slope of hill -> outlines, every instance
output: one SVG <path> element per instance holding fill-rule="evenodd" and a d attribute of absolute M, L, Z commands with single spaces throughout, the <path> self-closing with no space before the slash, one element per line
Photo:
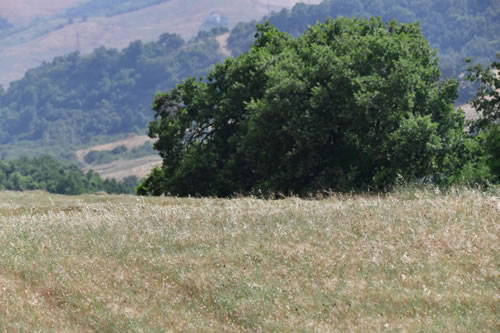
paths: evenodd
<path fill-rule="evenodd" d="M 327 0 L 318 5 L 309 6 L 304 4 L 298 5 L 291 10 L 285 10 L 265 18 L 261 22 L 268 20 L 282 31 L 286 31 L 296 36 L 305 31 L 308 25 L 315 24 L 318 20 L 323 21 L 328 17 L 349 16 L 365 17 L 380 16 L 386 21 L 396 19 L 401 22 L 420 22 L 424 35 L 429 41 L 432 47 L 438 49 L 441 60 L 440 66 L 445 76 L 452 77 L 458 77 L 469 65 L 464 62 L 465 58 L 470 57 L 479 62 L 490 62 L 495 60 L 496 52 L 500 51 L 500 3 L 496 0 L 485 0 L 481 1 L 471 0 L 460 1 L 456 0 L 426 0 L 414 1 L 384 0 L 375 1 L 371 0 L 358 0 L 354 1 L 340 0 Z M 235 54 L 239 54 L 247 50 L 253 39 L 256 22 L 239 23 L 232 31 L 228 41 L 228 48 Z M 462 93 L 462 102 L 471 95 L 470 91 Z"/>
<path fill-rule="evenodd" d="M 144 44 L 138 41 L 121 51 L 113 49 L 98 48 L 88 56 L 81 56 L 77 53 L 55 59 L 27 72 L 24 78 L 13 83 L 4 95 L 0 90 L 0 152 L 3 158 L 10 158 L 14 154 L 28 154 L 39 153 L 40 148 L 51 147 L 53 154 L 59 149 L 67 152 L 85 145 L 94 145 L 98 136 L 106 136 L 110 140 L 119 135 L 136 132 L 144 134 L 147 125 L 152 118 L 150 106 L 156 92 L 171 88 L 183 78 L 203 75 L 217 62 L 225 58 L 216 39 L 217 34 L 224 33 L 228 30 L 200 33 L 197 37 L 186 43 L 179 35 L 163 34 L 158 41 Z M 24 142 L 27 146 L 24 151 L 19 148 Z"/>
<path fill-rule="evenodd" d="M 104 179 L 98 174 L 94 172 L 83 172 L 77 165 L 69 165 L 63 164 L 49 156 L 43 156 L 41 157 L 25 158 L 9 161 L 0 161 L 0 190 L 6 190 L 21 191 L 41 189 L 53 193 L 78 195 L 84 193 L 93 193 L 101 191 L 105 191 L 109 193 L 125 193 L 132 194 L 137 183 L 137 177 L 129 177 L 120 182 L 113 179 Z"/>
<path fill-rule="evenodd" d="M 0 16 L 4 16 L 12 22 L 24 22 L 33 17 L 43 15 L 54 15 L 29 22 L 23 27 L 17 27 L 19 31 L 0 39 L 0 84 L 6 86 L 12 81 L 21 78 L 26 70 L 58 56 L 78 50 L 84 54 L 103 45 L 107 47 L 118 48 L 126 47 L 132 40 L 152 41 L 164 32 L 177 33 L 187 39 L 195 36 L 208 18 L 215 12 L 227 18 L 228 27 L 232 27 L 239 22 L 260 18 L 270 11 L 278 11 L 284 8 L 291 8 L 299 0 L 269 0 L 269 7 L 267 0 L 145 0 L 138 1 L 122 0 L 106 0 L 112 3 L 118 2 L 129 4 L 144 3 L 145 9 L 137 5 L 133 7 L 124 7 L 132 11 L 117 15 L 110 15 L 105 10 L 85 10 L 86 6 L 76 6 L 97 0 L 59 0 L 45 8 L 46 1 L 22 0 L 18 2 L 8 2 L 0 4 Z M 308 3 L 319 3 L 321 0 L 309 0 Z"/>
<path fill-rule="evenodd" d="M 13 83 L 7 91 L 0 89 L 0 158 L 9 158 L 44 153 L 52 153 L 63 159 L 74 159 L 74 152 L 79 149 L 113 141 L 128 133 L 145 134 L 147 124 L 151 120 L 150 105 L 156 92 L 169 89 L 188 76 L 200 77 L 217 62 L 227 57 L 229 51 L 234 55 L 240 54 L 251 42 L 256 22 L 237 24 L 228 38 L 226 30 L 200 34 L 188 42 L 175 35 L 163 33 L 157 42 L 143 43 L 132 43 L 122 51 L 100 48 L 85 56 L 75 53 L 55 59 L 27 72 L 23 79 Z M 239 7 L 229 6 L 234 2 L 223 0 L 190 1 L 170 0 L 159 5 L 112 17 L 91 17 L 86 21 L 77 21 L 35 40 L 0 51 L 0 66 L 11 66 L 1 55 L 18 48 L 22 49 L 22 56 L 15 52 L 10 55 L 23 68 L 23 62 L 29 63 L 31 57 L 44 57 L 36 52 L 39 46 L 42 51 L 59 44 L 64 49 L 79 33 L 81 49 L 88 49 L 102 42 L 116 46 L 134 36 L 146 39 L 157 34 L 168 24 L 176 31 L 185 35 L 194 35 L 214 7 L 224 9 L 231 25 L 248 14 L 241 10 L 254 14 L 268 12 L 265 0 L 241 0 Z M 393 17 L 422 18 L 423 28 L 435 46 L 444 41 L 445 72 L 454 73 L 462 56 L 473 55 L 488 57 L 499 44 L 497 16 L 500 12 L 492 1 L 485 1 L 480 7 L 472 1 L 464 2 L 469 5 L 441 11 L 441 20 L 452 23 L 434 22 L 432 9 L 438 12 L 440 1 L 425 0 L 429 8 L 418 11 L 413 7 L 403 7 L 383 15 L 388 19 Z M 298 5 L 291 11 L 283 10 L 269 17 L 271 22 L 295 35 L 300 33 L 307 25 L 328 15 L 384 13 L 393 0 L 381 0 L 375 8 L 364 1 L 350 2 L 342 0 L 332 0 L 319 5 Z M 288 6 L 297 1 L 274 1 L 275 5 Z M 463 22 L 470 31 L 463 34 L 459 22 Z M 94 37 L 86 39 L 83 27 Z M 460 32 L 460 36 L 454 36 L 454 29 Z"/>
<path fill-rule="evenodd" d="M 0 16 L 9 19 L 9 21 L 15 25 L 22 25 L 27 24 L 37 17 L 50 16 L 54 16 L 60 14 L 65 10 L 78 5 L 86 1 L 87 0 L 52 0 L 48 1 L 44 0 L 25 0 L 11 1 L 8 0 L 0 2 Z"/>
<path fill-rule="evenodd" d="M 125 138 L 105 144 L 97 145 L 76 151 L 75 155 L 83 170 L 86 171 L 93 170 L 105 178 L 123 179 L 130 176 L 134 176 L 141 179 L 150 173 L 153 168 L 161 165 L 162 160 L 155 150 L 152 154 L 149 150 L 137 157 L 128 158 L 130 155 L 115 152 L 130 152 L 144 150 L 144 147 L 150 146 L 155 141 L 146 136 L 131 135 Z M 97 164 L 89 162 L 88 156 L 98 154 L 102 154 L 99 156 L 111 156 L 110 161 Z"/>

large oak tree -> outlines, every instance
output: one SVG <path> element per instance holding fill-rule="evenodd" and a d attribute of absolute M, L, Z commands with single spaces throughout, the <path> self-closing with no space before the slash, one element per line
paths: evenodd
<path fill-rule="evenodd" d="M 162 168 L 154 171 L 138 190 L 140 194 L 212 195 L 225 196 L 237 193 L 305 193 L 324 189 L 343 190 L 389 187 L 399 179 L 413 180 L 426 177 L 436 182 L 454 172 L 462 146 L 463 115 L 452 106 L 457 96 L 457 83 L 453 80 L 441 80 L 435 51 L 431 49 L 418 24 L 400 24 L 395 21 L 385 23 L 380 19 L 356 19 L 341 18 L 312 26 L 299 38 L 294 38 L 268 24 L 259 26 L 254 44 L 248 52 L 218 65 L 205 79 L 188 79 L 169 92 L 159 94 L 154 101 L 155 121 L 150 124 L 150 136 L 158 139 L 155 145 L 163 159 Z"/>

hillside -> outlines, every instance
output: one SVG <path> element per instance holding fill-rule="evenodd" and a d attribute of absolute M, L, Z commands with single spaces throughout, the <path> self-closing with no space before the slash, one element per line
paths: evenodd
<path fill-rule="evenodd" d="M 396 0 L 381 0 L 376 2 L 369 0 L 348 1 L 344 0 L 327 0 L 318 5 L 309 6 L 302 4 L 298 5 L 291 10 L 285 10 L 260 20 L 260 24 L 268 20 L 282 31 L 286 31 L 295 36 L 302 34 L 308 26 L 315 24 L 318 20 L 323 21 L 328 17 L 346 16 L 351 17 L 362 17 L 380 16 L 385 21 L 397 20 L 408 23 L 419 21 L 422 31 L 432 47 L 436 49 L 441 60 L 440 66 L 444 76 L 459 78 L 469 65 L 465 63 L 465 58 L 472 57 L 475 62 L 489 63 L 495 60 L 496 52 L 500 51 L 500 7 L 498 1 L 494 0 L 477 1 L 473 0 L 460 1 L 452 0 L 427 0 L 408 2 L 403 2 Z M 231 32 L 228 42 L 228 47 L 234 55 L 247 51 L 253 39 L 256 22 L 239 23 Z M 471 96 L 471 90 L 462 90 L 461 103 Z"/>
<path fill-rule="evenodd" d="M 0 2 L 0 16 L 8 19 L 12 23 L 17 26 L 27 24 L 37 17 L 50 16 L 54 16 L 61 13 L 65 10 L 75 6 L 87 0 L 53 0 L 49 1 L 33 0 L 22 0 L 20 1 L 4 1 Z"/>
<path fill-rule="evenodd" d="M 5 91 L 0 88 L 0 158 L 15 158 L 20 156 L 50 153 L 61 159 L 75 161 L 74 151 L 118 140 L 131 133 L 144 135 L 152 118 L 151 105 L 155 93 L 169 89 L 189 76 L 199 77 L 207 73 L 214 64 L 226 58 L 230 54 L 237 55 L 244 51 L 252 42 L 256 21 L 238 24 L 229 32 L 223 28 L 211 33 L 195 34 L 212 10 L 219 8 L 228 18 L 228 25 L 232 26 L 247 15 L 267 14 L 267 3 L 263 0 L 242 0 L 238 6 L 230 6 L 234 2 L 213 0 L 184 2 L 169 0 L 155 6 L 139 9 L 125 14 L 89 16 L 84 20 L 75 16 L 71 24 L 66 23 L 60 28 L 29 41 L 5 47 L 5 40 L 0 41 L 0 67 L 10 70 L 18 67 L 20 75 L 31 59 L 44 60 L 43 52 L 65 53 L 76 49 L 78 34 L 82 52 L 54 58 L 27 72 L 22 79 L 14 83 Z M 421 27 L 433 46 L 440 49 L 441 67 L 446 75 L 456 76 L 464 70 L 463 57 L 474 56 L 476 60 L 487 61 L 494 58 L 494 51 L 499 48 L 498 21 L 499 10 L 491 0 L 483 2 L 479 5 L 472 1 L 465 2 L 460 6 L 449 6 L 435 0 L 427 0 L 420 10 L 414 5 L 392 7 L 393 0 L 382 0 L 375 7 L 367 1 L 349 2 L 341 0 L 331 0 L 318 5 L 299 4 L 292 10 L 282 10 L 267 17 L 274 25 L 297 36 L 310 24 L 329 15 L 382 15 L 387 21 L 395 17 L 404 21 L 421 20 Z M 68 8 L 79 8 L 75 2 L 62 3 L 55 2 L 51 13 L 56 13 L 41 22 L 48 22 L 68 13 Z M 117 47 L 135 38 L 149 40 L 159 36 L 154 42 L 131 43 L 123 50 L 99 47 L 88 54 L 84 53 L 102 43 Z M 297 1 L 274 1 L 271 10 L 283 6 L 290 6 Z M 167 24 L 181 35 L 160 34 Z M 461 104 L 470 94 L 470 90 L 462 94 Z M 136 6 L 149 0 L 134 2 Z M 194 35 L 191 39 L 180 37 Z"/>
<path fill-rule="evenodd" d="M 39 192 L 0 192 L 0 303 L 0 331 L 156 332 L 173 331 L 288 332 L 292 331 L 413 332 L 491 332 L 500 330 L 498 300 L 500 236 L 500 194 L 455 189 L 446 195 L 430 189 L 405 191 L 385 196 L 336 195 L 322 200 L 302 200 L 295 198 L 267 201 L 244 198 L 229 200 L 212 199 L 140 198 L 128 196 L 94 196 L 67 197 Z"/>
<path fill-rule="evenodd" d="M 84 172 L 76 165 L 64 164 L 49 156 L 42 156 L 30 158 L 25 157 L 9 161 L 4 161 L 0 160 L 0 191 L 10 190 L 15 191 L 44 190 L 53 193 L 72 195 L 77 195 L 85 193 L 89 193 L 102 192 L 123 194 L 124 193 L 130 194 L 135 193 L 134 188 L 137 184 L 137 177 L 122 177 L 123 181 L 118 181 L 115 179 L 104 179 L 98 174 L 94 172 Z"/>
<path fill-rule="evenodd" d="M 226 19 L 229 29 L 239 22 L 259 19 L 268 13 L 268 0 L 143 0 L 139 1 L 121 0 L 105 0 L 109 3 L 128 3 L 135 4 L 130 12 L 121 13 L 117 10 L 108 13 L 102 10 L 90 10 L 83 5 L 90 2 L 102 3 L 103 1 L 92 0 L 40 1 L 23 0 L 16 2 L 9 1 L 0 3 L 0 15 L 13 23 L 17 23 L 16 32 L 3 37 L 0 30 L 0 84 L 6 86 L 12 81 L 21 78 L 27 70 L 53 58 L 78 50 L 84 55 L 103 45 L 109 48 L 125 48 L 131 41 L 138 40 L 147 42 L 157 39 L 163 32 L 179 33 L 184 39 L 189 39 L 197 34 L 212 13 L 217 13 Z M 278 11 L 284 8 L 291 8 L 298 0 L 269 0 L 269 10 Z M 310 0 L 309 3 L 319 3 L 319 0 Z M 145 8 L 141 8 L 140 3 L 144 3 Z M 40 16 L 38 20 L 31 20 Z"/>
<path fill-rule="evenodd" d="M 134 42 L 121 51 L 114 49 L 100 48 L 86 56 L 74 53 L 53 60 L 27 72 L 25 78 L 13 83 L 5 93 L 0 92 L 0 152 L 3 158 L 10 158 L 26 154 L 51 153 L 70 160 L 74 151 L 85 146 L 91 146 L 103 141 L 112 141 L 125 133 L 134 133 L 145 134 L 148 122 L 152 120 L 151 103 L 156 92 L 169 89 L 186 77 L 203 75 L 216 63 L 223 60 L 225 56 L 220 50 L 216 37 L 228 30 L 200 33 L 196 38 L 185 42 L 180 36 L 171 34 L 162 34 L 157 41 L 148 43 Z"/>

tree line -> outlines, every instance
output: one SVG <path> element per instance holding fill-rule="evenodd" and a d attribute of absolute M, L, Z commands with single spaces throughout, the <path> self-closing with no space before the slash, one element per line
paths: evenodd
<path fill-rule="evenodd" d="M 228 30 L 216 29 L 211 32 L 203 32 L 188 42 L 176 35 L 164 34 L 157 41 L 148 43 L 134 42 L 123 50 L 100 48 L 86 56 L 75 53 L 55 59 L 27 72 L 24 78 L 11 84 L 7 90 L 0 87 L 0 158 L 13 158 L 22 154 L 34 155 L 43 147 L 53 147 L 52 152 L 60 158 L 72 158 L 66 152 L 126 133 L 143 133 L 154 115 L 150 112 L 151 102 L 156 92 L 171 89 L 187 77 L 199 77 L 208 73 L 213 66 L 224 58 L 214 37 Z M 473 57 L 474 61 L 485 64 L 494 60 L 495 52 L 500 48 L 500 10 L 493 0 L 478 1 L 438 0 L 403 1 L 389 0 L 367 1 L 328 0 L 318 5 L 297 4 L 293 10 L 283 10 L 266 18 L 276 27 L 297 37 L 318 20 L 324 21 L 327 17 L 348 16 L 380 16 L 385 22 L 395 18 L 402 22 L 412 22 L 418 20 L 425 36 L 430 42 L 431 48 L 439 48 L 440 68 L 444 77 L 459 77 L 468 65 L 463 61 L 467 57 Z M 229 46 L 235 56 L 247 50 L 253 41 L 256 22 L 238 24 L 231 32 Z M 469 84 L 461 88 L 459 99 L 460 103 L 473 96 L 476 86 Z M 98 11 L 103 5 L 94 1 L 86 3 L 80 10 Z M 149 1 L 134 2 L 133 6 L 155 2 Z M 133 2 L 112 2 L 121 5 Z"/>
<path fill-rule="evenodd" d="M 12 190 L 16 191 L 35 190 L 45 190 L 51 193 L 74 195 L 86 193 L 104 192 L 120 194 L 125 193 L 129 194 L 134 193 L 138 181 L 135 176 L 128 177 L 122 181 L 118 181 L 114 179 L 104 179 L 94 172 L 90 171 L 85 173 L 77 165 L 67 165 L 60 162 L 49 156 L 43 156 L 30 158 L 26 157 L 10 161 L 6 161 L 0 160 L 0 190 Z"/>
<path fill-rule="evenodd" d="M 144 133 L 152 116 L 150 106 L 156 92 L 172 88 L 182 79 L 189 76 L 197 76 L 207 73 L 214 63 L 225 59 L 214 36 L 225 31 L 216 29 L 211 32 L 203 32 L 188 42 L 177 35 L 165 33 L 155 42 L 143 43 L 137 40 L 121 51 L 114 49 L 98 48 L 89 55 L 83 56 L 76 52 L 55 59 L 27 72 L 23 79 L 13 82 L 7 90 L 0 87 L 0 141 L 2 158 L 10 158 L 16 155 L 19 148 L 31 144 L 32 148 L 31 154 L 36 153 L 40 147 L 64 147 L 66 151 L 79 147 L 91 145 L 98 138 L 115 136 L 125 133 Z"/>
<path fill-rule="evenodd" d="M 259 22 L 240 23 L 231 31 L 231 35 L 228 40 L 228 46 L 236 56 L 248 50 L 254 38 L 256 23 L 263 23 L 268 21 L 282 31 L 287 32 L 296 37 L 302 34 L 310 26 L 329 17 L 335 18 L 340 16 L 355 17 L 381 17 L 385 22 L 394 19 L 406 23 L 420 22 L 424 35 L 433 49 L 439 49 L 440 67 L 444 77 L 453 77 L 457 78 L 466 71 L 467 65 L 464 60 L 469 57 L 473 57 L 476 62 L 485 64 L 494 60 L 496 52 L 500 49 L 500 7 L 497 0 L 420 0 L 416 1 L 386 0 L 327 0 L 318 5 L 297 4 L 291 11 L 286 9 L 264 18 Z M 464 102 L 473 96 L 475 86 L 464 85 L 460 92 L 460 102 Z"/>

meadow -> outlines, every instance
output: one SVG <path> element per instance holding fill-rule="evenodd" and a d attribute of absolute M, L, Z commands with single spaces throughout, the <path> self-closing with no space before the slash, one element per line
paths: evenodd
<path fill-rule="evenodd" d="M 114 196 L 105 195 L 63 196 L 37 192 L 0 192 L 0 331 L 83 332 L 245 331 L 354 332 L 390 331 L 397 332 L 500 332 L 500 194 L 498 190 L 483 191 L 459 188 L 443 193 L 436 189 L 408 189 L 388 194 L 343 195 L 335 194 L 319 199 L 289 198 L 271 201 L 245 197 L 232 199 Z"/>

